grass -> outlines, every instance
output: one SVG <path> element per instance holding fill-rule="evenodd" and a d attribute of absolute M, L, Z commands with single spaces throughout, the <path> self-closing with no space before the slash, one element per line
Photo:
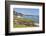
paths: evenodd
<path fill-rule="evenodd" d="M 31 25 L 31 26 L 22 25 L 18 24 L 20 25 L 14 24 L 14 28 L 20 28 L 31 27 L 35 27 Z"/>
<path fill-rule="evenodd" d="M 34 27 L 35 26 L 33 20 L 32 19 L 20 18 L 16 18 L 13 20 L 17 20 L 18 23 L 19 21 L 22 22 L 33 22 L 33 24 L 31 25 L 28 24 L 29 26 L 22 24 L 15 24 L 15 21 L 13 21 L 14 25 L 13 24 L 14 28 L 19 28 L 30 27 Z"/>

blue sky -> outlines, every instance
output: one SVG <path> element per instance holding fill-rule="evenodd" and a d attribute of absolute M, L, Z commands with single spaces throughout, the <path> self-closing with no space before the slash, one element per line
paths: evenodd
<path fill-rule="evenodd" d="M 14 10 L 19 13 L 21 13 L 27 15 L 39 15 L 39 9 L 27 8 L 15 8 Z"/>

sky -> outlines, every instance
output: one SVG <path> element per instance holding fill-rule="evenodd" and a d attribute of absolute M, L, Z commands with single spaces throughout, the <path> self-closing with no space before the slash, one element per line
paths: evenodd
<path fill-rule="evenodd" d="M 16 12 L 21 13 L 27 15 L 39 15 L 39 9 L 31 8 L 14 8 L 14 9 Z"/>

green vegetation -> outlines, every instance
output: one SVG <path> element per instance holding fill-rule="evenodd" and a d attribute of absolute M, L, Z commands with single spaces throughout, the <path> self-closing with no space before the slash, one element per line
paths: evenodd
<path fill-rule="evenodd" d="M 33 25 L 29 26 L 23 25 L 17 24 L 19 25 L 15 24 L 14 23 L 14 28 L 21 28 L 30 27 L 34 27 L 36 26 L 31 26 Z"/>
<path fill-rule="evenodd" d="M 34 27 L 35 26 L 33 20 L 32 19 L 20 18 L 14 18 L 13 25 L 14 23 L 13 27 L 14 25 L 14 28 L 19 28 L 30 27 Z M 16 24 L 16 22 L 17 22 L 17 23 Z M 18 23 L 19 23 L 19 24 L 18 25 Z M 21 23 L 21 24 L 20 25 L 20 23 Z M 25 23 L 26 23 L 26 24 L 25 25 Z"/>

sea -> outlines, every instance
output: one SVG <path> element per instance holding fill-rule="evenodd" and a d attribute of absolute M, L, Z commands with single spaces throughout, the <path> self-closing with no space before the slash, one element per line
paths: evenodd
<path fill-rule="evenodd" d="M 31 19 L 36 23 L 39 23 L 39 16 L 24 16 L 24 18 Z"/>

